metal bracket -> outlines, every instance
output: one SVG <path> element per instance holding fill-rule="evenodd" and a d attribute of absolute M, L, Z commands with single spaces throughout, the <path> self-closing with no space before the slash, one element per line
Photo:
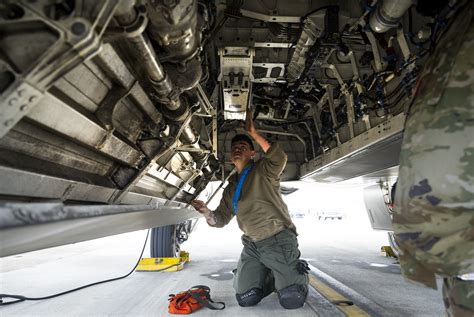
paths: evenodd
<path fill-rule="evenodd" d="M 8 131 L 40 101 L 49 87 L 59 78 L 72 68 L 98 52 L 101 46 L 100 36 L 98 29 L 106 25 L 118 5 L 117 1 L 105 1 L 98 4 L 99 13 L 93 17 L 87 16 L 86 12 L 78 11 L 79 16 L 73 16 L 56 21 L 45 18 L 39 9 L 43 4 L 38 3 L 34 2 L 21 2 L 22 9 L 29 14 L 29 19 L 38 20 L 54 33 L 57 40 L 50 45 L 47 50 L 37 52 L 32 48 L 29 54 L 36 58 L 29 69 L 16 77 L 15 81 L 0 98 L 0 139 L 4 136 Z M 17 20 L 1 20 L 8 29 L 16 30 Z M 12 63 L 19 62 L 13 59 Z"/>
<path fill-rule="evenodd" d="M 372 50 L 374 57 L 375 66 L 375 70 L 377 73 L 381 72 L 383 68 L 382 66 L 382 62 L 380 54 L 375 37 L 371 31 L 366 31 L 365 33 L 371 45 Z"/>
<path fill-rule="evenodd" d="M 362 118 L 363 122 L 364 121 L 366 128 L 366 130 L 369 130 L 371 128 L 370 119 L 369 121 L 369 116 L 368 114 L 364 114 Z M 357 91 L 357 92 L 359 95 L 363 93 L 364 89 L 361 83 L 357 81 L 355 84 Z M 365 107 L 364 108 L 365 110 Z"/>
<path fill-rule="evenodd" d="M 331 64 L 325 64 L 327 65 L 322 65 L 322 67 L 327 68 L 331 70 L 335 76 L 341 87 L 341 91 L 345 96 L 347 108 L 347 116 L 349 128 L 350 135 L 350 139 L 354 137 L 354 121 L 355 121 L 353 105 L 353 97 L 351 93 L 349 93 L 346 83 L 343 80 L 340 74 L 335 66 Z M 333 106 L 331 106 L 331 115 L 333 115 L 334 109 L 333 111 Z M 332 98 L 332 89 L 331 91 L 331 100 Z M 334 116 L 335 118 L 335 113 Z"/>
<path fill-rule="evenodd" d="M 195 179 L 200 175 L 202 174 L 201 170 L 194 170 L 191 177 L 190 177 L 180 186 L 178 190 L 169 200 L 165 205 L 166 205 L 173 202 L 184 189 L 187 186 Z"/>
<path fill-rule="evenodd" d="M 334 104 L 333 91 L 333 87 L 329 85 L 325 87 L 327 88 L 326 89 L 328 97 L 328 102 L 333 125 L 333 129 L 336 130 L 337 126 L 337 120 L 335 112 Z M 336 131 L 335 130 L 335 134 L 337 145 L 338 146 L 341 144 L 338 132 Z"/>
<path fill-rule="evenodd" d="M 355 119 L 354 112 L 354 97 L 352 93 L 348 93 L 345 95 L 347 110 L 347 117 L 349 128 L 350 136 L 351 140 L 354 136 L 354 123 Z"/>
<path fill-rule="evenodd" d="M 130 92 L 134 85 L 131 85 L 129 90 L 119 86 L 112 87 L 100 105 L 98 109 L 95 114 L 96 116 L 106 129 L 110 131 L 114 129 L 113 124 L 113 115 L 116 108 L 119 102 L 128 96 Z"/>
<path fill-rule="evenodd" d="M 196 148 L 191 146 L 180 146 L 175 148 L 176 151 L 185 152 L 190 152 L 203 153 L 207 154 L 211 152 L 211 151 L 203 149 Z"/>
<path fill-rule="evenodd" d="M 17 82 L 19 87 L 8 90 L 11 92 L 4 95 L 3 94 L 0 100 L 0 138 L 6 135 L 10 129 L 14 127 L 16 123 L 32 109 L 36 106 L 44 94 L 39 90 L 25 81 L 20 82 Z"/>
<path fill-rule="evenodd" d="M 248 10 L 242 9 L 240 11 L 241 15 L 247 17 L 267 22 L 271 22 L 292 23 L 301 23 L 301 17 L 297 16 L 275 16 L 267 15 Z"/>
<path fill-rule="evenodd" d="M 259 48 L 290 48 L 294 45 L 291 43 L 273 42 L 255 42 L 254 45 L 254 47 Z"/>
<path fill-rule="evenodd" d="M 319 140 L 321 140 L 321 133 L 319 127 L 320 126 L 322 125 L 320 120 L 320 116 L 318 116 L 318 115 L 320 111 L 319 111 L 322 107 L 327 101 L 327 94 L 326 92 L 317 104 L 313 104 L 312 109 L 312 115 L 316 130 Z"/>
<path fill-rule="evenodd" d="M 253 67 L 257 67 L 266 68 L 266 73 L 264 77 L 254 79 L 253 82 L 262 83 L 273 83 L 275 82 L 283 79 L 285 72 L 285 64 L 283 63 L 253 63 Z M 277 77 L 272 77 L 271 74 L 275 68 L 280 68 L 280 72 L 279 72 Z"/>
<path fill-rule="evenodd" d="M 358 67 L 355 56 L 353 51 L 351 50 L 348 54 L 349 58 L 350 56 L 351 67 L 352 65 L 352 70 L 354 75 L 352 80 L 354 81 L 358 81 L 360 77 L 359 70 L 358 72 Z"/>
<path fill-rule="evenodd" d="M 116 193 L 109 199 L 109 203 L 114 203 L 118 204 L 133 187 L 141 180 L 143 176 L 147 174 L 150 169 L 154 166 L 156 161 L 170 152 L 175 150 L 177 141 L 180 137 L 184 129 L 188 126 L 191 119 L 192 115 L 189 114 L 183 122 L 174 138 L 170 138 L 174 140 L 174 141 L 167 142 L 166 141 L 162 151 L 155 156 L 146 166 L 142 167 L 130 182 L 122 189 Z M 171 155 L 170 159 L 173 157 Z"/>
<path fill-rule="evenodd" d="M 212 114 L 212 153 L 217 160 L 218 158 L 218 135 L 217 116 L 217 112 L 214 108 Z"/>
<path fill-rule="evenodd" d="M 200 84 L 199 83 L 196 87 L 198 93 L 197 95 L 199 99 L 200 103 L 200 104 L 206 115 L 211 115 L 213 107 L 212 106 L 205 92 Z M 196 112 L 194 115 L 198 115 Z"/>
<path fill-rule="evenodd" d="M 397 39 L 405 61 L 406 62 L 410 59 L 411 53 L 402 28 L 398 28 L 397 31 Z M 415 67 L 415 63 L 410 63 L 412 64 L 408 65 L 408 69 L 411 73 Z"/>

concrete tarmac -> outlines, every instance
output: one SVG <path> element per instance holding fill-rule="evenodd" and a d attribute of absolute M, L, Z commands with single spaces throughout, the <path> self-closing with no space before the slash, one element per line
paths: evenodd
<path fill-rule="evenodd" d="M 168 295 L 201 284 L 210 286 L 212 299 L 226 303 L 225 311 L 212 311 L 204 308 L 193 314 L 199 316 L 344 316 L 340 309 L 318 291 L 312 289 L 305 306 L 301 309 L 289 311 L 280 307 L 276 294 L 272 294 L 255 307 L 241 308 L 236 303 L 232 286 L 232 269 L 236 267 L 241 248 L 240 238 L 241 234 L 234 220 L 224 229 L 210 228 L 201 220 L 196 230 L 182 248 L 190 253 L 191 260 L 182 271 L 171 273 L 136 272 L 124 279 L 96 286 L 50 300 L 25 302 L 9 306 L 0 306 L 0 316 L 167 316 Z M 387 243 L 386 232 L 374 232 L 364 222 L 356 223 L 345 221 L 318 221 L 312 217 L 295 219 L 299 234 L 299 240 L 302 257 L 308 259 L 313 268 L 314 276 L 342 296 L 347 298 L 367 316 L 444 316 L 440 292 L 427 289 L 404 280 L 395 259 L 383 257 L 379 252 L 380 246 Z M 0 293 L 19 294 L 34 297 L 44 296 L 125 274 L 135 265 L 144 242 L 146 230 L 66 246 L 28 253 L 0 259 Z M 147 246 L 144 257 L 149 257 Z"/>

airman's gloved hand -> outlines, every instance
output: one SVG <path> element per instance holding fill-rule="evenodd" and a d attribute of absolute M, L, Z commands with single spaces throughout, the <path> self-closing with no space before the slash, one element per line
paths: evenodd
<path fill-rule="evenodd" d="M 201 214 L 205 217 L 208 224 L 211 225 L 211 226 L 216 224 L 216 219 L 214 214 L 206 205 L 203 201 L 197 200 L 193 200 L 191 203 L 192 206 Z"/>
<path fill-rule="evenodd" d="M 307 261 L 300 259 L 297 264 L 297 271 L 301 274 L 307 274 L 310 270 L 309 266 L 307 262 Z"/>
<path fill-rule="evenodd" d="M 197 211 L 205 216 L 206 216 L 209 214 L 210 210 L 209 210 L 204 202 L 200 200 L 193 200 L 191 203 L 191 204 Z"/>

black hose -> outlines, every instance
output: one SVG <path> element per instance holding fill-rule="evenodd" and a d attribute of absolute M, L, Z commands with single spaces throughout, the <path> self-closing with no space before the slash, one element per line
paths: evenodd
<path fill-rule="evenodd" d="M 139 264 L 145 249 L 146 244 L 149 236 L 150 229 L 149 229 L 146 236 L 145 242 L 142 249 L 141 253 L 137 262 L 133 268 L 130 272 L 123 276 L 118 277 L 97 282 L 89 284 L 73 289 L 69 290 L 59 293 L 47 296 L 41 297 L 27 297 L 22 295 L 6 294 L 0 294 L 0 306 L 10 305 L 13 304 L 25 301 L 36 301 L 50 299 L 84 289 L 93 286 L 109 282 L 118 280 L 123 279 L 127 277 L 133 273 Z M 183 263 L 179 263 L 170 266 L 163 269 L 157 271 L 163 271 L 175 266 L 182 264 Z M 16 300 L 4 302 L 4 299 L 7 298 L 11 298 Z"/>

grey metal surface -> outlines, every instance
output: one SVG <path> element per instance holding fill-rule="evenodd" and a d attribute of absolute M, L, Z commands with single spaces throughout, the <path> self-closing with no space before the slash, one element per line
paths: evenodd
<path fill-rule="evenodd" d="M 398 177 L 398 171 L 399 165 L 382 170 L 376 171 L 376 172 L 364 175 L 362 178 L 366 183 L 371 182 L 375 182 L 381 179 L 394 178 Z"/>
<path fill-rule="evenodd" d="M 3 34 L 9 34 L 1 38 L 1 45 L 5 48 L 4 57 L 10 62 L 0 61 L 0 66 L 13 75 L 14 81 L 0 97 L 0 137 L 4 136 L 13 126 L 35 106 L 40 99 L 39 97 L 58 79 L 74 67 L 98 52 L 100 45 L 101 30 L 105 29 L 118 2 L 108 0 L 86 10 L 72 14 L 67 14 L 55 19 L 48 19 L 49 14 L 42 15 L 44 3 L 29 2 L 21 4 L 9 19 L 2 19 L 0 26 Z M 91 5 L 91 1 L 84 1 L 85 6 Z M 6 12 L 12 7 L 4 5 Z"/>
<path fill-rule="evenodd" d="M 27 197 L 35 199 L 50 199 L 64 201 L 75 201 L 108 203 L 115 197 L 123 191 L 113 188 L 94 185 L 78 181 L 70 180 L 22 170 L 18 169 L 0 166 L 0 194 L 9 198 L 10 200 L 15 201 L 12 197 L 17 196 L 19 200 L 23 197 Z M 172 173 L 164 170 L 161 173 L 155 172 L 156 177 L 146 176 L 139 180 L 133 189 L 124 193 L 122 198 L 121 203 L 126 204 L 137 204 L 141 205 L 150 204 L 164 204 L 179 188 L 180 179 Z M 188 186 L 184 190 L 192 192 L 192 187 Z M 139 192 L 148 187 L 148 191 Z M 179 201 L 173 203 L 179 206 Z"/>
<path fill-rule="evenodd" d="M 26 82 L 22 82 L 14 92 L 9 95 L 3 94 L 0 99 L 0 138 L 4 137 L 10 129 L 14 127 L 17 122 L 29 111 L 35 107 L 43 96 L 43 93 L 39 90 Z"/>
<path fill-rule="evenodd" d="M 302 179 L 313 179 L 325 182 L 335 182 L 352 178 L 375 172 L 398 165 L 398 159 L 402 138 L 402 133 L 405 116 L 400 114 L 352 139 L 306 163 L 301 166 L 301 175 Z"/>
<path fill-rule="evenodd" d="M 116 159 L 132 166 L 137 165 L 140 160 L 145 156 L 131 146 L 126 143 L 113 134 L 113 131 L 108 131 L 103 128 L 97 123 L 70 107 L 53 95 L 47 94 L 39 103 L 27 116 L 30 119 L 59 133 L 70 137 L 77 141 L 90 146 Z"/>
<path fill-rule="evenodd" d="M 373 229 L 378 230 L 386 230 L 388 231 L 393 230 L 391 212 L 388 207 L 386 201 L 388 193 L 383 192 L 380 184 L 377 184 L 364 188 L 364 201 L 369 217 L 371 224 Z"/>
<path fill-rule="evenodd" d="M 161 1 L 110 0 L 101 2 L 82 0 L 73 8 L 60 7 L 58 2 L 38 1 L 9 2 L 2 9 L 9 18 L 0 20 L 2 55 L 0 59 L 0 81 L 2 92 L 0 107 L 0 196 L 2 201 L 41 201 L 52 199 L 80 204 L 99 203 L 143 205 L 174 204 L 171 200 L 188 201 L 200 192 L 222 167 L 222 175 L 232 168 L 227 149 L 231 134 L 238 130 L 236 122 L 220 119 L 244 119 L 248 103 L 258 112 L 256 124 L 271 142 L 281 142 L 289 159 L 283 178 L 305 178 L 320 181 L 334 182 L 368 174 L 373 179 L 397 164 L 405 106 L 411 101 L 402 94 L 412 91 L 417 74 L 409 71 L 424 65 L 420 55 L 412 65 L 405 65 L 419 48 L 407 39 L 408 24 L 402 23 L 396 37 L 375 36 L 365 24 L 369 14 L 378 14 L 389 7 L 393 18 L 397 5 L 407 7 L 408 0 L 387 0 L 378 2 L 376 12 L 356 1 L 326 1 L 310 2 L 303 0 L 269 3 L 265 1 L 223 1 L 213 4 L 195 0 Z M 382 44 L 384 39 L 400 58 L 392 65 Z M 414 12 L 413 29 L 418 30 L 428 19 Z M 226 94 L 221 99 L 222 87 L 232 76 L 235 83 L 224 88 Z M 360 35 L 359 26 L 367 37 Z"/>
<path fill-rule="evenodd" d="M 31 197 L 48 199 L 69 200 L 100 202 L 107 202 L 110 197 L 117 189 L 93 185 L 76 181 L 59 178 L 8 167 L 0 166 L 0 193 L 5 196 Z"/>
<path fill-rule="evenodd" d="M 96 207 L 78 206 L 80 207 L 63 207 L 81 211 L 75 213 L 89 214 L 90 217 L 71 219 L 60 213 L 58 219 L 68 219 L 31 225 L 24 225 L 15 227 L 3 228 L 0 232 L 0 257 L 3 257 L 26 252 L 72 243 L 138 230 L 162 226 L 179 223 L 194 217 L 199 217 L 194 209 L 180 207 L 160 206 L 110 206 L 102 208 Z M 104 210 L 121 211 L 121 213 L 113 213 L 105 215 Z M 46 218 L 50 219 L 54 216 L 45 211 Z M 61 212 L 60 208 L 53 213 Z M 31 216 L 24 213 L 22 216 Z M 16 213 L 22 213 L 18 209 Z M 29 211 L 38 212 L 33 209 Z M 97 213 L 102 214 L 97 217 Z"/>
<path fill-rule="evenodd" d="M 0 229 L 6 229 L 16 227 L 36 225 L 68 220 L 114 215 L 126 213 L 143 212 L 160 209 L 160 205 L 65 205 L 60 202 L 45 202 L 43 203 L 8 203 L 0 204 Z"/>
<path fill-rule="evenodd" d="M 242 70 L 251 82 L 253 64 L 264 69 L 263 77 L 256 78 L 254 94 L 250 92 L 240 107 L 245 107 L 254 95 L 264 96 L 263 101 L 253 100 L 254 106 L 264 107 L 258 116 L 263 128 L 280 134 L 283 129 L 290 138 L 276 137 L 290 151 L 292 168 L 319 153 L 326 157 L 342 143 L 352 142 L 354 146 L 366 146 L 356 140 L 370 125 L 389 120 L 386 112 L 400 113 L 403 108 L 377 109 L 373 102 L 374 84 L 368 81 L 375 71 L 380 76 L 386 66 L 384 54 L 369 28 L 365 29 L 371 45 L 355 30 L 369 13 L 357 3 L 346 1 L 334 4 L 329 1 L 311 3 L 301 0 L 271 4 L 252 1 L 217 3 L 215 7 L 189 0 L 173 1 L 108 1 L 97 7 L 91 0 L 84 0 L 82 12 L 57 12 L 63 19 L 58 19 L 47 10 L 44 2 L 19 3 L 11 13 L 11 18 L 0 26 L 8 36 L 4 42 L 9 59 L 1 59 L 0 68 L 10 71 L 15 64 L 26 71 L 28 63 L 40 65 L 32 74 L 45 85 L 32 85 L 48 99 L 38 105 L 25 120 L 35 126 L 35 131 L 43 129 L 56 136 L 53 143 L 40 132 L 42 142 L 32 142 L 47 149 L 45 154 L 27 150 L 33 139 L 23 137 L 34 129 L 24 131 L 21 138 L 15 133 L 5 139 L 5 155 L 19 161 L 15 168 L 28 170 L 30 166 L 21 160 L 46 160 L 49 164 L 47 171 L 38 163 L 35 172 L 65 177 L 69 171 L 72 179 L 121 188 L 120 198 L 150 171 L 157 154 L 159 165 L 173 162 L 172 157 L 184 154 L 187 161 L 168 168 L 184 183 L 189 181 L 193 171 L 182 171 L 186 166 L 198 169 L 204 168 L 204 175 L 190 181 L 197 189 L 210 179 L 219 166 L 228 163 L 225 151 L 217 151 L 217 144 L 226 132 L 217 118 L 221 115 L 218 94 L 208 102 L 208 93 L 219 90 L 213 87 L 215 73 L 227 73 L 237 66 L 236 56 L 246 56 L 247 66 Z M 55 30 L 59 37 L 51 39 L 61 44 L 54 51 L 56 69 L 43 65 L 46 60 L 41 60 L 41 49 L 47 49 L 46 40 Z M 161 181 L 154 187 L 148 178 L 138 192 L 150 194 L 153 187 L 166 197 L 173 197 L 179 189 L 175 186 L 165 189 Z M 226 105 L 230 105 L 235 95 L 245 95 L 253 89 L 249 82 L 249 87 L 237 85 L 228 91 Z M 203 104 L 204 113 L 213 117 L 212 123 L 206 118 L 189 118 L 190 108 Z M 405 60 L 413 48 L 400 30 L 397 36 Z M 30 18 L 39 16 L 38 12 L 46 12 L 37 26 L 37 39 L 32 36 Z M 213 53 L 217 48 L 227 54 L 229 64 L 220 65 Z M 75 52 L 60 49 L 69 39 L 78 45 Z M 308 153 L 292 146 L 293 135 L 302 141 Z M 14 33 L 13 23 L 23 23 L 28 26 L 22 34 Z M 19 44 L 30 40 L 37 45 L 31 53 Z M 329 103 L 324 102 L 325 91 L 335 91 Z M 303 130 L 292 121 L 307 120 Z M 321 120 L 328 107 L 331 113 L 329 120 Z M 378 157 L 374 157 L 374 167 L 383 167 Z M 394 84 L 382 87 L 388 94 L 400 78 Z M 375 69 L 368 54 L 371 50 L 375 57 Z M 387 1 L 376 4 L 384 7 L 397 1 Z M 233 117 L 243 119 L 244 108 Z M 212 162 L 209 158 L 224 158 L 224 162 Z M 51 172 L 55 164 L 62 175 Z M 199 84 L 197 101 L 193 88 Z M 307 170 L 312 173 L 317 167 L 313 164 Z M 324 162 L 339 160 L 337 155 Z M 211 35 L 203 39 L 201 31 Z M 356 97 L 368 95 L 367 101 Z M 270 121 L 281 120 L 281 126 Z M 212 137 L 212 156 L 208 156 L 211 146 Z"/>
<path fill-rule="evenodd" d="M 27 122 L 21 122 L 4 137 L 0 141 L 0 148 L 15 153 L 22 154 L 55 164 L 71 167 L 78 171 L 82 171 L 86 173 L 90 173 L 101 176 L 107 175 L 114 163 L 112 159 L 106 157 L 92 150 L 80 146 L 74 142 L 68 142 L 56 134 L 47 131 Z M 13 161 L 18 168 L 27 166 L 17 161 Z M 8 160 L 8 157 L 3 157 L 2 161 Z M 39 168 L 41 166 L 35 165 Z"/>

